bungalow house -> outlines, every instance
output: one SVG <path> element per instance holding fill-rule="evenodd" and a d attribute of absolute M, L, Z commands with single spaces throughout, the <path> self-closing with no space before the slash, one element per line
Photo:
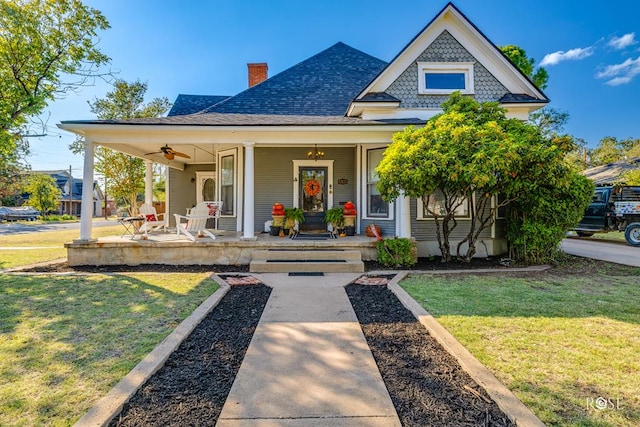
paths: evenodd
<path fill-rule="evenodd" d="M 419 256 L 438 255 L 434 224 L 424 212 L 421 201 L 404 197 L 389 203 L 383 201 L 376 188 L 377 177 L 374 171 L 393 135 L 409 125 L 421 126 L 431 117 L 441 112 L 440 105 L 455 90 L 481 101 L 498 101 L 512 117 L 526 119 L 530 113 L 544 106 L 550 100 L 457 8 L 449 2 L 389 63 L 342 43 L 338 43 L 276 75 L 267 78 L 267 64 L 249 64 L 249 88 L 233 96 L 179 95 L 168 117 L 124 120 L 64 120 L 58 127 L 85 137 L 85 180 L 93 180 L 93 154 L 95 145 L 104 146 L 146 159 L 150 175 L 153 162 L 167 165 L 167 212 L 182 214 L 200 200 L 223 200 L 219 229 L 238 233 L 244 241 L 253 241 L 271 218 L 271 208 L 274 202 L 304 209 L 307 229 L 325 228 L 321 220 L 324 210 L 352 201 L 357 207 L 356 233 L 362 234 L 371 223 L 378 224 L 384 236 L 415 237 Z M 506 247 L 499 224 L 481 236 L 487 255 L 503 253 Z M 84 222 L 79 242 L 91 241 L 91 223 Z M 460 225 L 451 240 L 464 236 L 464 225 Z M 460 208 L 461 223 L 468 215 L 468 209 Z"/>
<path fill-rule="evenodd" d="M 82 203 L 83 183 L 82 179 L 75 178 L 66 170 L 57 170 L 53 171 L 31 171 L 30 174 L 43 174 L 51 176 L 56 182 L 56 186 L 60 189 L 60 196 L 55 210 L 60 214 L 64 214 L 80 216 L 82 210 L 81 207 Z M 93 181 L 92 208 L 92 216 L 101 216 L 104 203 L 104 196 L 102 191 L 95 180 Z M 28 199 L 28 194 L 25 195 Z"/>

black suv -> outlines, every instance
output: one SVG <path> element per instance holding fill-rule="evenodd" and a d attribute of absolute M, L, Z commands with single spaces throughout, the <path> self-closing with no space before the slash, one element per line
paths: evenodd
<path fill-rule="evenodd" d="M 575 229 L 578 235 L 584 237 L 591 237 L 594 233 L 616 231 L 624 231 L 627 243 L 633 246 L 640 246 L 640 186 L 603 186 L 596 187 L 592 201 L 586 210 L 584 216 Z"/>

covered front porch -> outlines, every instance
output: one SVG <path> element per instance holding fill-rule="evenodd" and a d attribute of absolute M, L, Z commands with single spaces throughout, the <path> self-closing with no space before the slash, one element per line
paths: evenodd
<path fill-rule="evenodd" d="M 93 159 L 95 146 L 104 146 L 144 159 L 147 166 L 145 185 L 145 203 L 152 204 L 153 164 L 166 165 L 167 209 L 167 226 L 174 226 L 172 214 L 182 214 L 202 200 L 216 200 L 224 202 L 218 228 L 235 233 L 238 240 L 255 241 L 271 216 L 271 206 L 277 201 L 288 207 L 305 207 L 305 198 L 315 194 L 314 201 L 319 202 L 317 226 L 324 227 L 321 211 L 353 201 L 358 211 L 356 233 L 361 233 L 373 221 L 383 229 L 385 236 L 411 237 L 411 227 L 407 200 L 396 201 L 380 209 L 379 202 L 371 192 L 375 190 L 375 183 L 369 178 L 375 165 L 371 153 L 379 153 L 389 144 L 393 133 L 402 129 L 404 125 L 371 123 L 362 126 L 345 125 L 342 118 L 339 123 L 317 125 L 304 122 L 304 126 L 258 126 L 251 123 L 245 126 L 176 126 L 163 123 L 159 127 L 137 123 L 76 122 L 61 124 L 62 128 L 81 134 L 85 139 L 84 180 L 92 180 L 94 169 Z M 93 242 L 91 219 L 93 212 L 92 205 L 83 203 L 82 225 L 77 247 L 89 247 Z M 304 193 L 309 178 L 323 184 L 318 193 L 315 187 Z M 181 153 L 185 156 L 168 155 L 158 147 Z M 83 191 L 83 202 L 93 195 Z M 323 152 L 324 156 L 315 157 L 316 150 Z"/>

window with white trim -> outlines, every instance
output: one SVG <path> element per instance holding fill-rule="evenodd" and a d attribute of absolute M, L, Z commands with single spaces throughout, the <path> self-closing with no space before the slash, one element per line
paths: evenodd
<path fill-rule="evenodd" d="M 459 91 L 464 94 L 474 94 L 473 69 L 474 63 L 442 63 L 418 62 L 418 90 L 419 94 L 450 94 L 456 91 Z"/>
<path fill-rule="evenodd" d="M 221 216 L 235 216 L 236 212 L 237 174 L 237 152 L 235 149 L 221 152 L 218 153 L 219 175 L 219 191 L 220 199 L 223 203 Z"/>
<path fill-rule="evenodd" d="M 426 220 L 433 219 L 433 215 L 428 210 L 435 212 L 439 216 L 443 216 L 446 214 L 445 201 L 444 195 L 440 191 L 436 191 L 435 193 L 428 196 L 427 205 L 423 202 L 422 198 L 418 198 L 418 219 Z M 455 218 L 460 219 L 470 219 L 470 204 L 468 198 L 456 199 Z"/>
<path fill-rule="evenodd" d="M 382 199 L 381 195 L 376 186 L 380 178 L 379 177 L 375 170 L 379 163 L 381 162 L 385 148 L 379 148 L 366 150 L 366 165 L 367 169 L 366 196 L 366 218 L 390 218 L 390 204 L 386 202 Z"/>

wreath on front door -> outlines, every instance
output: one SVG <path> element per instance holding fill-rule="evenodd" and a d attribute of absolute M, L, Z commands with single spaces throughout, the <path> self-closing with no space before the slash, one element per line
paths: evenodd
<path fill-rule="evenodd" d="M 316 195 L 320 192 L 321 188 L 320 184 L 317 180 L 313 179 L 308 181 L 305 184 L 304 191 L 306 195 L 312 197 Z"/>

